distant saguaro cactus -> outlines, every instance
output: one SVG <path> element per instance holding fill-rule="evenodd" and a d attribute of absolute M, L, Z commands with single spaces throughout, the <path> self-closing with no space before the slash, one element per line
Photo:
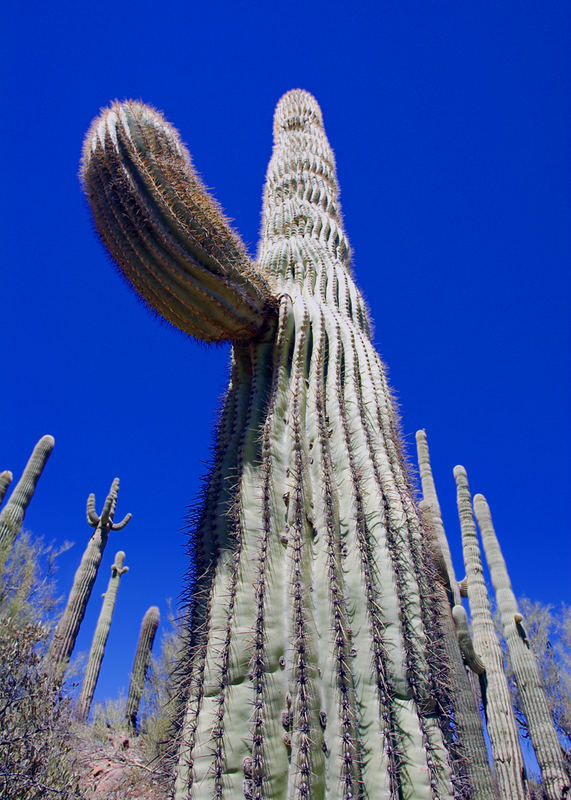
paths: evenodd
<path fill-rule="evenodd" d="M 522 623 L 523 619 L 514 596 L 506 566 L 494 528 L 488 503 L 482 494 L 475 494 L 473 501 L 475 514 L 477 519 L 501 617 L 503 630 L 528 726 L 529 733 L 542 774 L 546 796 L 552 800 L 559 800 L 571 791 L 571 783 L 565 767 L 562 748 L 555 730 L 543 688 L 535 656 L 528 643 Z"/>
<path fill-rule="evenodd" d="M 58 680 L 62 679 L 70 657 L 72 653 L 78 633 L 97 574 L 110 531 L 122 530 L 132 517 L 128 513 L 120 523 L 113 523 L 119 487 L 119 478 L 114 478 L 100 517 L 95 510 L 95 496 L 90 494 L 87 503 L 87 521 L 95 530 L 89 541 L 76 573 L 63 615 L 57 626 L 48 652 L 47 661 L 48 669 Z"/>
<path fill-rule="evenodd" d="M 146 676 L 150 661 L 153 644 L 160 619 L 159 607 L 153 606 L 147 610 L 142 620 L 131 676 L 126 706 L 126 716 L 128 725 L 135 731 L 137 727 L 137 718 Z"/>
<path fill-rule="evenodd" d="M 513 800 L 526 800 L 529 796 L 524 763 L 519 742 L 518 728 L 513 709 L 511 696 L 503 666 L 503 654 L 495 630 L 487 590 L 483 576 L 480 552 L 475 523 L 473 518 L 470 493 L 466 471 L 463 466 L 455 466 L 454 471 L 457 487 L 457 502 L 461 526 L 468 595 L 470 605 L 475 651 L 481 660 L 485 669 L 482 682 L 485 710 L 493 760 L 501 797 Z M 457 606 L 457 613 L 461 611 L 460 623 L 464 622 L 465 612 L 461 606 Z"/>
<path fill-rule="evenodd" d="M 13 490 L 9 499 L 0 513 L 0 558 L 6 558 L 9 553 L 22 525 L 27 508 L 33 496 L 36 486 L 54 446 L 54 437 L 45 434 L 36 445 L 20 479 Z M 5 477 L 3 483 L 4 493 L 12 477 L 11 473 L 7 471 L 1 474 Z"/>
<path fill-rule="evenodd" d="M 0 504 L 3 500 L 7 489 L 11 482 L 13 478 L 12 472 L 8 470 L 5 470 L 0 473 Z"/>
<path fill-rule="evenodd" d="M 124 566 L 125 553 L 119 550 L 115 556 L 107 589 L 103 597 L 102 607 L 97 622 L 88 658 L 85 674 L 76 709 L 76 716 L 79 722 L 87 721 L 99 675 L 109 633 L 121 576 L 126 573 L 129 568 Z"/>

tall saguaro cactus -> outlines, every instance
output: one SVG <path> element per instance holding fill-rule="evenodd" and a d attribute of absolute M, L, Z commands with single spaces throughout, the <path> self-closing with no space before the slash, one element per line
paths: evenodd
<path fill-rule="evenodd" d="M 137 727 L 137 718 L 146 676 L 150 661 L 153 644 L 160 619 L 160 611 L 155 605 L 148 609 L 143 618 L 133 664 L 126 706 L 126 716 L 128 724 L 134 731 Z"/>
<path fill-rule="evenodd" d="M 75 574 L 73 584 L 61 619 L 56 628 L 49 650 L 47 658 L 48 669 L 58 680 L 62 679 L 74 646 L 86 609 L 97 574 L 110 531 L 122 530 L 132 517 L 128 513 L 120 523 L 115 523 L 114 519 L 119 487 L 119 478 L 114 478 L 100 516 L 95 512 L 95 496 L 90 494 L 87 501 L 87 522 L 95 529 L 84 552 L 79 566 Z"/>
<path fill-rule="evenodd" d="M 128 279 L 148 303 L 174 325 L 206 341 L 230 340 L 233 344 L 231 379 L 219 425 L 215 460 L 194 534 L 195 579 L 190 592 L 188 641 L 183 666 L 188 701 L 181 726 L 175 798 L 285 800 L 368 798 L 372 800 L 445 800 L 469 793 L 454 755 L 453 711 L 447 663 L 442 663 L 440 622 L 428 544 L 413 500 L 384 369 L 370 339 L 367 309 L 352 277 L 349 246 L 341 222 L 334 160 L 316 101 L 299 89 L 283 96 L 274 115 L 274 148 L 265 186 L 261 244 L 254 263 L 200 183 L 177 133 L 159 114 L 135 102 L 116 104 L 94 121 L 84 147 L 83 180 L 101 236 Z"/>
<path fill-rule="evenodd" d="M 54 446 L 54 437 L 45 434 L 37 443 L 27 463 L 23 473 L 6 504 L 0 513 L 0 558 L 6 558 L 9 553 L 22 525 L 27 508 L 33 496 L 36 486 Z M 11 473 L 4 472 L 4 492 L 12 479 Z"/>
<path fill-rule="evenodd" d="M 523 619 L 519 611 L 500 546 L 494 528 L 488 503 L 482 494 L 475 494 L 473 502 L 475 515 L 477 519 L 501 617 L 503 630 L 529 729 L 529 733 L 542 774 L 546 795 L 552 800 L 560 800 L 566 791 L 571 793 L 571 783 L 565 767 L 561 745 L 555 730 L 543 688 L 535 656 L 530 648 L 522 625 Z"/>
<path fill-rule="evenodd" d="M 466 472 L 463 466 L 455 466 L 454 471 L 457 487 L 457 501 L 461 526 L 468 595 L 470 606 L 475 649 L 485 668 L 484 685 L 485 711 L 494 764 L 501 797 L 525 800 L 529 797 L 525 775 L 525 768 L 520 746 L 517 725 L 512 705 L 511 696 L 503 666 L 503 655 L 496 634 L 483 574 L 477 532 L 472 513 L 471 498 Z"/>
<path fill-rule="evenodd" d="M 97 622 L 88 658 L 85 674 L 76 709 L 76 717 L 81 722 L 85 722 L 88 717 L 99 675 L 109 633 L 121 576 L 127 572 L 129 568 L 124 566 L 125 553 L 119 550 L 115 556 L 107 589 L 103 597 L 102 607 Z"/>

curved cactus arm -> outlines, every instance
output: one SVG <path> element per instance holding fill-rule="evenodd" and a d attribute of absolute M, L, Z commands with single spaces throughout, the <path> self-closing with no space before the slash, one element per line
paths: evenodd
<path fill-rule="evenodd" d="M 113 481 L 105 501 L 101 515 L 101 525 L 111 527 L 116 506 L 120 482 L 117 477 Z"/>
<path fill-rule="evenodd" d="M 230 227 L 217 204 L 207 193 L 176 130 L 156 111 L 139 102 L 114 103 L 94 120 L 85 140 L 82 163 L 82 179 L 99 234 L 124 275 L 148 304 L 176 327 L 204 341 L 248 340 L 260 333 L 274 313 L 275 300 L 266 280 L 253 263 L 239 237 Z"/>
<path fill-rule="evenodd" d="M 525 775 L 525 766 L 520 746 L 518 729 L 513 709 L 511 695 L 504 670 L 502 650 L 495 631 L 486 584 L 484 579 L 477 533 L 472 511 L 470 491 L 466 471 L 463 466 L 455 466 L 454 472 L 457 488 L 457 502 L 462 534 L 462 540 L 475 651 L 482 661 L 486 672 L 485 681 L 486 692 L 485 709 L 494 765 L 501 796 L 515 800 L 526 800 L 529 796 Z"/>
<path fill-rule="evenodd" d="M 99 675 L 109 633 L 121 576 L 128 571 L 128 567 L 123 566 L 125 555 L 124 551 L 118 551 L 115 556 L 107 589 L 103 597 L 103 603 L 97 623 L 89 654 L 84 678 L 76 710 L 76 717 L 81 722 L 86 722 L 89 713 Z"/>
<path fill-rule="evenodd" d="M 50 435 L 45 435 L 37 443 L 27 463 L 23 473 L 6 504 L 0 513 L 0 551 L 5 559 L 11 549 L 22 525 L 27 508 L 33 496 L 35 488 L 54 446 L 54 438 Z"/>
<path fill-rule="evenodd" d="M 95 496 L 92 492 L 88 497 L 86 511 L 87 521 L 90 526 L 96 528 L 100 522 L 100 518 L 95 509 Z"/>
<path fill-rule="evenodd" d="M 129 511 L 125 516 L 121 522 L 117 523 L 114 522 L 111 526 L 112 530 L 116 531 L 124 529 L 131 519 L 132 515 Z"/>
<path fill-rule="evenodd" d="M 571 783 L 565 768 L 562 749 L 554 727 L 542 684 L 535 656 L 528 644 L 521 624 L 523 618 L 518 608 L 503 555 L 494 528 L 488 503 L 483 495 L 476 494 L 473 502 L 475 514 L 477 519 L 502 621 L 503 630 L 515 677 L 520 693 L 523 708 L 528 724 L 531 739 L 542 774 L 546 796 L 552 800 L 564 797 L 565 790 L 571 790 Z"/>
<path fill-rule="evenodd" d="M 12 472 L 8 470 L 4 470 L 4 471 L 0 473 L 0 503 L 2 502 L 9 485 L 12 482 L 13 476 Z"/>
<path fill-rule="evenodd" d="M 160 613 L 158 607 L 154 606 L 148 609 L 143 618 L 133 665 L 126 706 L 126 716 L 129 727 L 136 731 L 139 706 L 150 661 L 152 648 L 160 619 Z"/>
<path fill-rule="evenodd" d="M 485 668 L 483 663 L 476 653 L 472 641 L 469 630 L 467 616 L 465 609 L 460 605 L 455 605 L 452 610 L 452 616 L 454 620 L 458 640 L 461 651 L 466 664 L 474 673 L 481 677 L 485 672 Z"/>
<path fill-rule="evenodd" d="M 462 580 L 458 582 L 459 591 L 462 598 L 467 598 L 468 596 L 468 586 L 467 577 L 465 576 Z"/>

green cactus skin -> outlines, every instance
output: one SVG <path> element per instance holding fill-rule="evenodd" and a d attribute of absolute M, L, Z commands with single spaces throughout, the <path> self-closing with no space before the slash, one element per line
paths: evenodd
<path fill-rule="evenodd" d="M 82 164 L 84 184 L 100 234 L 122 271 L 149 305 L 175 326 L 204 341 L 248 340 L 263 330 L 275 314 L 276 303 L 266 281 L 255 267 L 239 237 L 231 230 L 220 209 L 207 194 L 178 135 L 158 113 L 139 103 L 117 103 L 94 121 L 86 140 Z"/>
<path fill-rule="evenodd" d="M 234 276 L 235 261 L 225 262 L 222 243 L 219 248 L 220 267 L 211 265 L 207 245 L 187 244 L 183 230 L 193 230 L 202 217 L 213 218 L 202 189 L 194 190 L 177 133 L 152 110 L 134 111 L 134 103 L 112 107 L 93 125 L 84 149 L 83 179 L 102 236 L 125 274 L 153 307 L 186 330 L 205 339 L 230 338 L 234 341 L 230 384 L 218 428 L 216 456 L 194 532 L 194 578 L 189 597 L 189 633 L 183 668 L 187 700 L 181 727 L 175 799 L 330 800 L 448 800 L 469 795 L 454 759 L 450 673 L 442 651 L 439 605 L 430 555 L 404 463 L 393 405 L 382 364 L 370 340 L 366 307 L 351 275 L 349 246 L 341 223 L 334 158 L 324 132 L 320 108 L 310 94 L 297 90 L 286 94 L 277 106 L 274 127 L 274 149 L 266 180 L 261 244 L 256 262 Z M 212 301 L 212 284 L 223 308 L 234 308 L 237 332 Z M 224 243 L 227 229 L 215 221 L 211 240 Z M 168 185 L 175 186 L 180 204 L 174 213 Z M 251 326 L 243 297 L 257 309 Z M 264 285 L 270 289 L 257 306 L 253 299 Z M 139 143 L 135 160 L 128 140 Z M 209 319 L 192 316 L 196 307 Z M 200 302 L 194 298 L 206 283 Z"/>
<path fill-rule="evenodd" d="M 120 580 L 129 568 L 124 566 L 125 553 L 119 550 L 115 556 L 107 589 L 103 597 L 103 601 L 89 653 L 85 674 L 76 709 L 76 718 L 83 723 L 87 721 L 99 675 L 109 633 L 116 601 Z"/>
<path fill-rule="evenodd" d="M 54 446 L 54 437 L 45 434 L 36 445 L 20 479 L 13 490 L 9 499 L 0 513 L 0 558 L 6 559 L 21 528 L 27 508 L 33 496 L 36 486 Z M 11 473 L 3 472 L 5 482 L 10 475 L 8 482 L 4 484 L 3 495 L 12 477 Z"/>
<path fill-rule="evenodd" d="M 501 617 L 503 629 L 516 681 L 521 695 L 523 709 L 528 723 L 530 736 L 543 777 L 543 788 L 549 800 L 560 800 L 571 788 L 571 783 L 565 767 L 561 746 L 550 714 L 534 654 L 530 648 L 521 625 L 523 618 L 519 611 L 500 546 L 494 528 L 488 503 L 483 495 L 476 494 L 473 500 L 474 510 L 480 530 L 485 553 Z"/>
<path fill-rule="evenodd" d="M 0 473 L 0 505 L 3 500 L 7 490 L 13 478 L 12 472 L 8 470 L 5 470 Z"/>
<path fill-rule="evenodd" d="M 132 730 L 137 731 L 137 719 L 140 702 L 150 661 L 152 648 L 160 619 L 160 611 L 155 605 L 148 609 L 143 618 L 133 664 L 126 706 L 126 716 L 128 725 Z"/>
<path fill-rule="evenodd" d="M 443 628 L 448 659 L 452 667 L 452 678 L 455 689 L 455 724 L 458 731 L 458 750 L 463 759 L 474 799 L 490 800 L 497 797 L 497 789 L 490 768 L 479 704 L 479 696 L 474 692 L 470 674 L 466 673 L 465 662 L 472 671 L 478 663 L 472 650 L 467 649 L 467 644 L 472 645 L 467 626 L 460 636 L 454 610 L 461 601 L 447 537 L 445 531 L 430 460 L 429 448 L 425 429 L 416 432 L 417 455 L 423 498 L 419 506 L 427 520 L 426 529 L 434 532 L 434 547 L 437 551 L 437 563 L 441 564 L 440 571 L 443 576 L 446 601 L 443 611 L 446 615 Z"/>
<path fill-rule="evenodd" d="M 485 673 L 481 682 L 488 730 L 492 751 L 492 757 L 501 797 L 513 800 L 527 800 L 529 795 L 525 778 L 526 774 L 510 692 L 504 670 L 502 649 L 496 635 L 483 573 L 477 533 L 472 513 L 471 499 L 466 470 L 461 466 L 455 466 L 454 472 L 457 488 L 457 502 L 462 534 L 462 540 L 475 651 L 483 664 Z"/>
<path fill-rule="evenodd" d="M 87 605 L 97 574 L 110 531 L 122 530 L 132 517 L 128 513 L 120 523 L 113 523 L 119 487 L 119 478 L 114 478 L 100 517 L 95 510 L 95 498 L 92 493 L 87 500 L 87 522 L 95 530 L 89 541 L 76 573 L 63 615 L 56 628 L 47 656 L 47 669 L 58 680 L 62 680 L 74 647 L 79 630 L 84 617 Z"/>

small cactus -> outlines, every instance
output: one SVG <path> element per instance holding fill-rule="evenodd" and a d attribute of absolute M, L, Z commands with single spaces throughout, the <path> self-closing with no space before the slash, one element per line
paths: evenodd
<path fill-rule="evenodd" d="M 128 725 L 132 730 L 137 730 L 137 719 L 140 701 L 149 664 L 153 645 L 160 618 L 159 610 L 155 605 L 148 609 L 143 618 L 132 670 L 126 706 L 126 716 Z"/>
<path fill-rule="evenodd" d="M 4 470 L 4 471 L 0 473 L 0 505 L 3 500 L 7 490 L 13 478 L 12 472 L 8 470 Z"/>
<path fill-rule="evenodd" d="M 128 513 L 120 523 L 113 523 L 119 487 L 119 479 L 115 478 L 100 515 L 95 512 L 95 498 L 92 493 L 87 500 L 87 519 L 90 526 L 95 528 L 74 577 L 73 583 L 63 615 L 57 626 L 48 652 L 47 663 L 48 670 L 58 680 L 62 679 L 73 650 L 78 633 L 97 574 L 110 531 L 124 528 L 132 516 Z"/>
<path fill-rule="evenodd" d="M 523 709 L 528 725 L 529 733 L 542 774 L 546 796 L 551 800 L 558 800 L 571 790 L 571 783 L 565 767 L 562 749 L 551 716 L 543 688 L 535 656 L 521 632 L 523 618 L 519 611 L 500 546 L 495 532 L 488 503 L 483 495 L 476 494 L 473 501 L 474 509 L 480 530 L 485 553 L 502 621 L 503 631 L 520 695 Z"/>
<path fill-rule="evenodd" d="M 524 762 L 519 742 L 519 735 L 510 692 L 504 670 L 502 650 L 495 631 L 487 590 L 483 575 L 480 552 L 475 523 L 473 518 L 470 493 L 466 471 L 463 466 L 455 466 L 454 471 L 457 487 L 457 501 L 461 527 L 464 558 L 474 641 L 474 649 L 485 670 L 481 677 L 482 692 L 493 761 L 501 797 L 513 800 L 526 800 L 529 796 Z M 457 606 L 455 617 L 463 628 L 465 621 L 465 612 L 461 606 Z"/>
<path fill-rule="evenodd" d="M 33 496 L 35 488 L 54 446 L 54 437 L 45 434 L 36 445 L 20 479 L 14 489 L 8 501 L 0 513 L 0 558 L 7 558 L 22 525 L 27 508 Z M 4 492 L 11 479 L 11 473 L 4 471 Z"/>
<path fill-rule="evenodd" d="M 125 553 L 119 550 L 115 556 L 107 589 L 103 597 L 102 607 L 98 619 L 89 654 L 85 673 L 76 710 L 76 716 L 79 722 L 86 722 L 88 717 L 102 662 L 109 633 L 121 576 L 127 572 L 129 568 L 124 566 Z"/>

